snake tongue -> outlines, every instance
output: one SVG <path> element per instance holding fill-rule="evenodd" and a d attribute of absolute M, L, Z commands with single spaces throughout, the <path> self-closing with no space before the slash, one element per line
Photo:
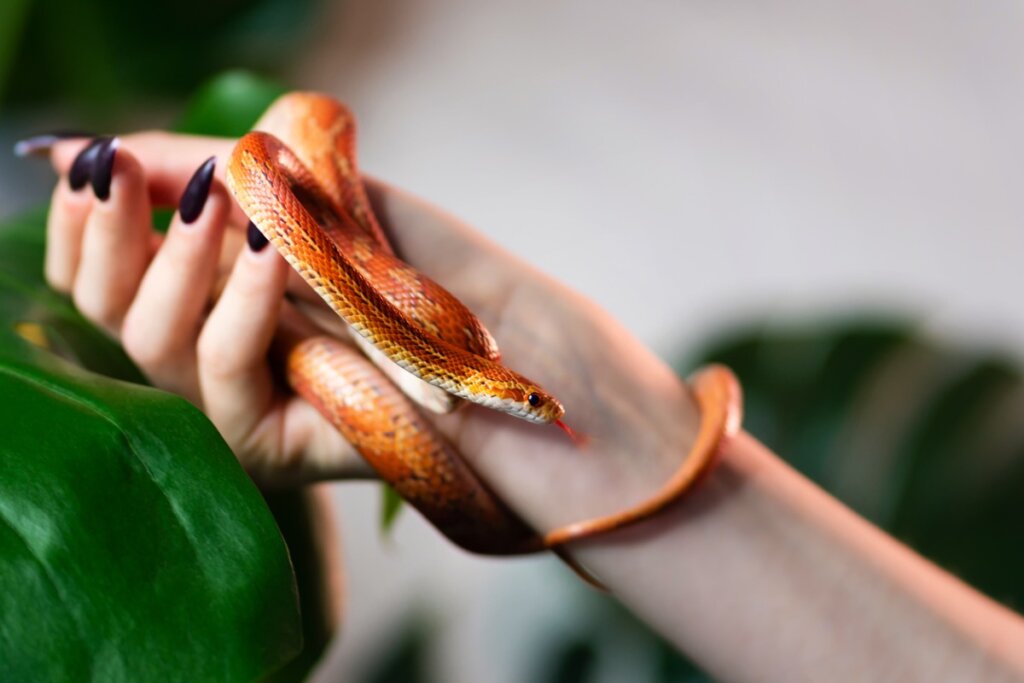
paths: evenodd
<path fill-rule="evenodd" d="M 567 434 L 576 446 L 581 447 L 585 445 L 588 440 L 585 435 L 578 433 L 560 419 L 554 421 L 554 424 Z"/>

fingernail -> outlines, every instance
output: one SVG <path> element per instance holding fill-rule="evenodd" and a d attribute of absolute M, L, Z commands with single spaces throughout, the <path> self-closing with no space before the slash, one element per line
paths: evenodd
<path fill-rule="evenodd" d="M 186 187 L 179 203 L 179 216 L 184 224 L 191 224 L 198 218 L 202 211 L 208 198 L 212 182 L 216 159 L 215 157 L 209 157 L 198 169 L 191 178 Z"/>
<path fill-rule="evenodd" d="M 90 178 L 94 164 L 96 155 L 98 148 L 102 145 L 105 138 L 97 138 L 84 147 L 75 158 L 70 168 L 68 175 L 68 179 L 69 185 L 73 191 L 77 191 L 83 188 Z"/>
<path fill-rule="evenodd" d="M 259 252 L 265 248 L 268 243 L 268 239 L 264 235 L 251 220 L 248 224 L 247 233 L 247 239 L 249 248 L 254 252 Z"/>
<path fill-rule="evenodd" d="M 13 152 L 15 156 L 22 158 L 32 155 L 44 156 L 49 153 L 54 144 L 62 140 L 78 138 L 93 138 L 93 134 L 78 130 L 61 130 L 48 133 L 38 134 L 16 142 L 13 148 Z"/>
<path fill-rule="evenodd" d="M 97 150 L 91 174 L 91 183 L 95 195 L 99 200 L 104 201 L 109 198 L 114 161 L 119 142 L 117 137 L 105 138 Z"/>

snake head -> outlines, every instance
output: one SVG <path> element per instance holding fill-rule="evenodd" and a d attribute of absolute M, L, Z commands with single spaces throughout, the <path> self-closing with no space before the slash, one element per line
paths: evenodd
<path fill-rule="evenodd" d="M 516 415 L 531 422 L 541 424 L 548 424 L 556 422 L 564 415 L 564 408 L 558 400 L 538 387 L 531 387 L 529 391 L 524 392 L 525 398 L 521 405 L 521 412 L 517 411 Z"/>

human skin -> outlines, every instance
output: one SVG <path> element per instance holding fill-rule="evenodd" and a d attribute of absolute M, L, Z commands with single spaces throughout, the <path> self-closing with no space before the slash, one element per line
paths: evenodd
<path fill-rule="evenodd" d="M 1024 680 L 1024 620 L 919 557 L 830 498 L 744 432 L 724 447 L 718 466 L 684 500 L 653 520 L 569 548 L 616 596 L 721 681 Z M 218 179 L 197 222 L 185 227 L 177 217 L 164 240 L 154 233 L 148 216 L 152 205 L 174 206 L 193 171 L 210 155 L 217 156 L 219 179 L 234 141 L 147 133 L 121 137 L 108 200 L 68 186 L 67 171 L 85 140 L 61 141 L 50 155 L 58 176 L 48 226 L 46 275 L 53 288 L 70 293 L 83 313 L 117 339 L 155 385 L 183 394 L 206 412 L 255 480 L 267 486 L 367 475 L 366 468 L 333 428 L 309 404 L 275 385 L 267 355 L 283 317 L 309 331 L 283 295 L 313 299 L 271 247 L 257 253 L 243 246 L 238 227 L 245 221 Z M 540 383 L 566 406 L 566 421 L 588 439 L 581 449 L 553 427 L 540 427 L 471 405 L 434 421 L 482 477 L 521 516 L 539 530 L 624 509 L 654 493 L 687 455 L 700 419 L 686 385 L 644 346 L 596 305 L 494 245 L 449 215 L 391 186 L 370 180 L 371 200 L 398 253 L 464 301 L 496 336 L 506 365 Z M 231 273 L 220 292 L 220 274 L 229 267 Z"/>

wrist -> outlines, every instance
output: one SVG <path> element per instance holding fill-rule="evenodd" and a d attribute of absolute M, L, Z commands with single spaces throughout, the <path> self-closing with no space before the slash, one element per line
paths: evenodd
<path fill-rule="evenodd" d="M 739 431 L 742 415 L 741 394 L 737 378 L 726 366 L 710 365 L 699 370 L 693 377 L 691 387 L 699 415 L 699 428 L 690 448 L 673 472 L 656 491 L 639 502 L 608 515 L 563 526 L 545 535 L 544 540 L 547 547 L 556 547 L 569 543 L 591 538 L 631 526 L 663 513 L 685 496 L 690 495 L 695 485 L 706 476 L 716 462 L 723 445 Z"/>
<path fill-rule="evenodd" d="M 666 382 L 657 393 L 647 390 L 648 410 L 634 412 L 629 420 L 620 420 L 613 439 L 607 433 L 584 444 L 577 449 L 577 458 L 568 493 L 578 490 L 581 496 L 552 496 L 549 505 L 536 511 L 547 515 L 547 522 L 537 527 L 548 532 L 548 541 L 556 545 L 606 533 L 617 526 L 630 526 L 640 519 L 660 515 L 661 509 L 683 496 L 709 463 L 720 435 L 713 424 L 715 409 L 701 404 L 700 398 L 707 404 L 707 397 L 698 395 L 680 379 L 673 375 L 671 382 Z M 705 424 L 702 406 L 710 415 L 711 423 Z"/>

